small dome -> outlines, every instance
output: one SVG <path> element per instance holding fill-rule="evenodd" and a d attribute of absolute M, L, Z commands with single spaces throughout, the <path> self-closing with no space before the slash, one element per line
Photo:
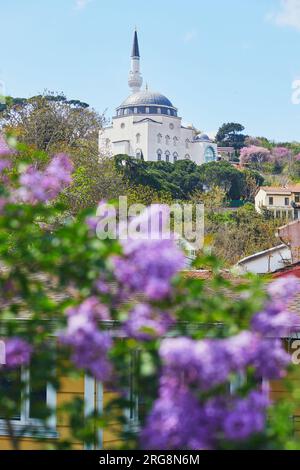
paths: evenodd
<path fill-rule="evenodd" d="M 210 141 L 210 139 L 208 135 L 204 133 L 200 134 L 197 138 L 197 140 L 206 141 Z"/>
<path fill-rule="evenodd" d="M 149 106 L 153 105 L 160 106 L 174 107 L 169 99 L 163 95 L 157 92 L 152 92 L 147 90 L 145 91 L 140 91 L 132 94 L 122 103 L 120 107 L 135 106 L 144 105 Z"/>

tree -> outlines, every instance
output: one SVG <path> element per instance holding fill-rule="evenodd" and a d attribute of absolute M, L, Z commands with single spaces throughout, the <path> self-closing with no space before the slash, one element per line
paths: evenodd
<path fill-rule="evenodd" d="M 201 165 L 198 170 L 202 184 L 211 188 L 215 186 L 222 188 L 230 199 L 240 199 L 243 183 L 243 177 L 242 173 L 229 163 L 225 161 L 220 162 L 210 162 L 206 164 Z"/>
<path fill-rule="evenodd" d="M 14 98 L 16 99 L 7 99 L 7 103 L 4 110 L 0 114 L 0 129 L 8 132 L 12 132 L 18 137 L 19 141 L 31 146 L 35 149 L 49 152 L 62 151 L 81 145 L 82 141 L 97 139 L 98 133 L 104 122 L 104 115 L 100 116 L 93 110 L 89 108 L 89 105 L 78 100 L 69 100 L 63 95 L 56 94 L 47 92 L 43 95 L 39 95 L 28 99 Z"/>
<path fill-rule="evenodd" d="M 242 171 L 244 178 L 244 183 L 242 191 L 242 196 L 246 201 L 254 203 L 254 200 L 256 192 L 259 186 L 263 184 L 264 180 L 263 176 L 258 172 L 247 169 Z"/>
<path fill-rule="evenodd" d="M 216 140 L 219 146 L 229 146 L 233 147 L 236 151 L 240 150 L 244 145 L 246 136 L 241 133 L 245 130 L 244 126 L 238 123 L 224 123 L 219 129 L 216 136 Z"/>
<path fill-rule="evenodd" d="M 269 150 L 263 147 L 251 146 L 249 147 L 244 147 L 241 149 L 240 156 L 240 161 L 242 165 L 252 164 L 255 168 L 260 169 L 261 169 L 263 163 L 271 161 L 271 154 Z"/>

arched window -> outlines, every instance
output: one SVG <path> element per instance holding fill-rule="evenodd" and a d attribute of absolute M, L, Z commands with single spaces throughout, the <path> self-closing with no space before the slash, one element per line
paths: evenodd
<path fill-rule="evenodd" d="M 186 154 L 185 157 L 185 159 L 190 160 L 191 158 L 189 154 Z"/>
<path fill-rule="evenodd" d="M 170 141 L 170 137 L 167 135 L 166 134 L 165 141 L 166 145 L 169 145 Z"/>
<path fill-rule="evenodd" d="M 173 158 L 174 164 L 178 159 L 178 154 L 179 153 L 175 152 L 173 154 Z"/>
<path fill-rule="evenodd" d="M 175 136 L 173 139 L 173 145 L 176 146 L 177 146 L 178 140 L 179 139 Z"/>
<path fill-rule="evenodd" d="M 142 150 L 138 148 L 137 150 L 136 148 L 136 158 L 138 159 L 142 159 Z"/>
<path fill-rule="evenodd" d="M 110 143 L 110 139 L 107 138 L 105 141 L 105 146 L 108 147 L 109 147 Z"/>
<path fill-rule="evenodd" d="M 208 146 L 205 151 L 204 158 L 204 159 L 206 163 L 217 160 L 216 159 L 216 154 L 214 148 L 212 146 Z"/>
<path fill-rule="evenodd" d="M 190 143 L 189 139 L 186 139 L 185 144 L 185 145 L 188 150 L 189 146 L 189 142 Z"/>
<path fill-rule="evenodd" d="M 161 143 L 162 139 L 162 134 L 159 133 L 157 136 L 157 143 Z"/>
<path fill-rule="evenodd" d="M 163 150 L 159 149 L 157 151 L 157 161 L 161 161 L 162 159 L 162 151 Z"/>
<path fill-rule="evenodd" d="M 166 162 L 170 162 L 170 153 L 171 152 L 167 151 L 166 150 L 165 155 Z"/>
<path fill-rule="evenodd" d="M 136 136 L 136 143 L 139 144 L 140 142 L 140 133 L 137 133 Z"/>

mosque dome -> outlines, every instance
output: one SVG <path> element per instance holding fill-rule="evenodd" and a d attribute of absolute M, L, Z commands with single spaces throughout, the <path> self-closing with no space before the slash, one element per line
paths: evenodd
<path fill-rule="evenodd" d="M 135 106 L 144 105 L 149 106 L 153 105 L 173 107 L 173 105 L 169 99 L 161 93 L 144 90 L 146 91 L 141 91 L 131 94 L 121 105 L 121 107 L 128 106 Z"/>
<path fill-rule="evenodd" d="M 140 114 L 163 114 L 173 116 L 177 116 L 177 110 L 172 103 L 167 97 L 160 93 L 147 90 L 133 92 L 117 109 L 117 115 Z"/>
<path fill-rule="evenodd" d="M 203 133 L 201 134 L 197 137 L 197 140 L 204 141 L 209 141 L 207 142 L 211 141 L 211 140 L 207 134 Z"/>

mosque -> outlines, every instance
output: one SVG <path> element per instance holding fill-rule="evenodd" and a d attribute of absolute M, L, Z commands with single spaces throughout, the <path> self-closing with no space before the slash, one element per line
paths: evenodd
<path fill-rule="evenodd" d="M 116 110 L 116 114 L 112 119 L 111 125 L 100 130 L 99 141 L 99 148 L 101 155 L 113 156 L 119 154 L 125 154 L 146 161 L 164 161 L 173 163 L 182 159 L 190 160 L 199 165 L 218 159 L 217 145 L 205 134 L 198 135 L 194 128 L 182 126 L 182 118 L 178 116 L 178 110 L 167 97 L 158 92 L 150 91 L 147 86 L 145 90 L 141 90 L 143 81 L 140 71 L 140 56 L 137 30 L 134 34 L 128 83 L 131 93 L 128 97 Z"/>

